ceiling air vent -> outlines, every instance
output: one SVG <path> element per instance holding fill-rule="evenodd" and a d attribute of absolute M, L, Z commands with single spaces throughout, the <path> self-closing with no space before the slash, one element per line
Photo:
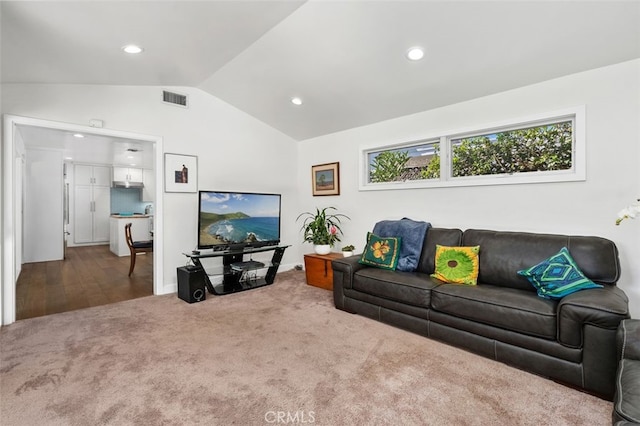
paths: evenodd
<path fill-rule="evenodd" d="M 163 90 L 162 94 L 163 98 L 162 97 L 163 102 L 183 107 L 188 107 L 188 100 L 186 95 L 176 93 Z"/>

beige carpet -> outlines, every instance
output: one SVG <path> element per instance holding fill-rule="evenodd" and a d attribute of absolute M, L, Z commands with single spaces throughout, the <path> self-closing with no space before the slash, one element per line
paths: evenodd
<path fill-rule="evenodd" d="M 331 292 L 305 285 L 303 271 L 282 272 L 273 285 L 237 294 L 215 297 L 190 305 L 172 295 L 146 298 L 17 322 L 0 330 L 0 423 L 4 425 L 189 424 L 222 425 L 313 424 L 321 425 L 380 424 L 409 425 L 507 425 L 610 425 L 611 403 L 562 385 L 376 321 L 334 309 Z"/>

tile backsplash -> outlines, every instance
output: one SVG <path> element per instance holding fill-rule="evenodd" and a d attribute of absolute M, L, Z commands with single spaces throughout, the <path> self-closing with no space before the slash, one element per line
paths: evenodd
<path fill-rule="evenodd" d="M 141 188 L 111 188 L 111 213 L 144 213 L 146 206 L 150 204 L 149 202 L 141 202 Z"/>

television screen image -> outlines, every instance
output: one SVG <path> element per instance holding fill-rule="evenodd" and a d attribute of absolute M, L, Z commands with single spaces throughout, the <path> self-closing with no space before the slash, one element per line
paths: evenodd
<path fill-rule="evenodd" d="M 281 194 L 275 194 L 215 191 L 214 191 L 199 191 L 199 198 L 198 249 L 212 248 L 216 250 L 222 250 L 230 248 L 257 247 L 276 245 L 280 243 L 280 220 Z"/>

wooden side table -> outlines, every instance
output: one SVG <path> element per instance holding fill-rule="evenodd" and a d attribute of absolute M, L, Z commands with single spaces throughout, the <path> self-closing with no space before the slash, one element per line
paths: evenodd
<path fill-rule="evenodd" d="M 331 263 L 333 259 L 344 257 L 342 253 L 335 253 L 333 252 L 326 255 L 320 255 L 313 253 L 304 255 L 306 278 L 307 284 L 329 290 L 333 290 L 333 273 Z"/>

